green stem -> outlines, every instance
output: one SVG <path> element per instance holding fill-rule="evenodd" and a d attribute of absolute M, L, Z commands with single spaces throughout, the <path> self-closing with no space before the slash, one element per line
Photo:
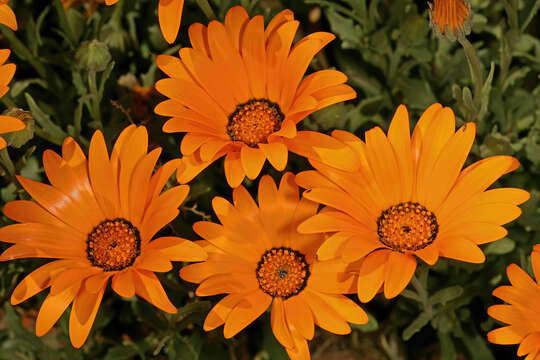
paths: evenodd
<path fill-rule="evenodd" d="M 483 85 L 483 75 L 482 64 L 475 49 L 472 44 L 468 41 L 466 37 L 460 37 L 458 40 L 463 47 L 466 57 L 468 61 L 469 67 L 471 74 L 471 79 L 473 84 L 474 92 L 473 96 L 474 102 L 477 108 L 481 107 L 480 106 L 481 98 L 481 93 Z"/>
<path fill-rule="evenodd" d="M 7 147 L 1 150 L 0 151 L 0 163 L 1 165 L 9 176 L 12 181 L 14 180 L 15 174 L 15 167 L 10 157 L 8 152 Z"/>
<path fill-rule="evenodd" d="M 422 300 L 422 302 L 424 306 L 424 311 L 429 314 L 433 314 L 433 309 L 431 304 L 429 301 L 429 294 L 420 281 L 416 276 L 414 274 L 411 280 L 411 283 L 415 289 L 418 295 Z"/>
<path fill-rule="evenodd" d="M 88 70 L 88 81 L 90 89 L 90 93 L 92 98 L 92 109 L 94 119 L 99 125 L 102 130 L 103 126 L 101 119 L 100 106 L 100 100 L 98 92 L 96 77 L 96 71 L 92 70 Z"/>
<path fill-rule="evenodd" d="M 196 0 L 196 2 L 201 9 L 204 13 L 205 15 L 210 21 L 218 19 L 217 18 L 217 17 L 209 3 L 208 0 Z"/>
<path fill-rule="evenodd" d="M 123 13 L 124 1 L 121 1 L 115 5 L 113 13 L 110 20 L 110 23 L 115 24 L 119 26 L 121 25 L 121 21 L 123 17 Z"/>

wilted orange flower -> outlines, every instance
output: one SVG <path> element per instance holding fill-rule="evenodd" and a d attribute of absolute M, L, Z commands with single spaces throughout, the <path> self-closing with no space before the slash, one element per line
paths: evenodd
<path fill-rule="evenodd" d="M 9 202 L 4 208 L 4 215 L 20 223 L 0 228 L 0 241 L 15 244 L 0 255 L 0 260 L 37 257 L 59 259 L 42 266 L 27 276 L 13 291 L 11 302 L 14 306 L 48 287 L 51 291 L 41 306 L 36 323 L 36 335 L 41 336 L 48 332 L 69 305 L 73 302 L 69 323 L 69 334 L 74 347 L 82 346 L 90 331 L 109 279 L 112 278 L 112 289 L 121 296 L 131 297 L 136 294 L 166 312 L 174 313 L 178 310 L 170 301 L 154 272 L 167 272 L 172 268 L 171 261 L 201 261 L 207 257 L 203 249 L 190 241 L 175 237 L 162 237 L 152 240 L 153 235 L 177 216 L 179 207 L 188 193 L 190 187 L 183 185 L 174 187 L 161 194 L 163 187 L 178 165 L 178 159 L 168 162 L 151 175 L 161 152 L 160 147 L 147 154 L 148 138 L 146 128 L 133 125 L 123 131 L 116 142 L 110 158 L 101 132 L 97 131 L 91 139 L 88 161 L 76 141 L 69 137 L 64 141 L 61 156 L 49 150 L 43 154 L 43 165 L 51 186 L 22 177 L 18 178 L 21 184 L 36 202 L 22 200 Z"/>
<path fill-rule="evenodd" d="M 527 191 L 511 188 L 485 190 L 501 176 L 519 167 L 519 162 L 511 156 L 495 156 L 478 161 L 461 171 L 475 138 L 475 123 L 467 123 L 455 133 L 455 118 L 451 109 L 435 103 L 425 111 L 416 125 L 411 139 L 407 109 L 402 105 L 398 108 L 390 125 L 387 137 L 379 127 L 366 132 L 365 142 L 345 131 L 334 131 L 333 137 L 342 141 L 355 151 L 356 157 L 334 159 L 334 163 L 350 167 L 350 163 L 356 164 L 357 170 L 352 172 L 342 171 L 314 160 L 312 164 L 319 171 L 307 171 L 297 175 L 297 184 L 309 190 L 304 193 L 305 198 L 327 205 L 326 209 L 298 226 L 301 233 L 336 232 L 321 247 L 317 254 L 321 260 L 339 257 L 349 264 L 364 258 L 359 272 L 358 295 L 361 301 L 368 301 L 384 286 L 384 293 L 387 298 L 395 297 L 406 287 L 415 271 L 418 257 L 430 265 L 435 264 L 440 256 L 472 263 L 483 263 L 486 257 L 478 245 L 494 241 L 505 236 L 507 232 L 501 225 L 516 219 L 522 213 L 518 206 L 529 198 Z"/>
<path fill-rule="evenodd" d="M 336 36 L 320 31 L 307 36 L 290 48 L 299 24 L 291 11 L 285 10 L 274 17 L 265 29 L 263 16 L 256 16 L 251 19 L 242 7 L 236 6 L 228 11 L 224 24 L 214 20 L 206 27 L 198 23 L 191 26 L 189 32 L 192 47 L 180 49 L 180 58 L 163 55 L 157 57 L 157 65 L 170 77 L 156 82 L 156 89 L 170 99 L 159 104 L 154 111 L 158 114 L 173 117 L 163 127 L 164 132 L 186 132 L 181 145 L 183 155 L 182 170 L 178 179 L 182 183 L 188 182 L 211 163 L 225 155 L 225 175 L 230 186 L 237 187 L 245 176 L 253 180 L 258 176 L 267 158 L 276 170 L 282 171 L 287 164 L 288 152 L 296 141 L 321 137 L 323 142 L 333 139 L 317 133 L 296 130 L 296 124 L 315 111 L 335 103 L 356 97 L 354 90 L 343 83 L 348 79 L 343 73 L 333 70 L 318 71 L 302 79 L 313 57 Z"/>
<path fill-rule="evenodd" d="M 4 64 L 10 54 L 10 50 L 6 49 L 0 49 L 0 98 L 6 94 L 9 90 L 8 84 L 11 80 L 15 72 L 16 68 L 16 64 Z M 25 124 L 21 120 L 17 118 L 12 116 L 0 115 L 0 134 L 7 133 L 15 131 L 25 129 Z M 7 144 L 5 140 L 0 136 L 0 150 L 5 148 Z M 0 5 L 0 8 L 1 10 L 3 5 Z"/>
<path fill-rule="evenodd" d="M 166 41 L 171 44 L 175 41 L 180 27 L 184 3 L 184 0 L 159 0 L 158 11 L 159 23 L 161 31 Z M 120 0 L 105 0 L 106 5 L 111 5 L 115 4 Z"/>
<path fill-rule="evenodd" d="M 13 11 L 7 4 L 10 0 L 0 0 L 0 24 L 6 25 L 7 26 L 13 30 L 16 31 L 18 28 L 16 17 Z"/>
<path fill-rule="evenodd" d="M 493 343 L 503 345 L 520 344 L 517 353 L 518 356 L 528 356 L 524 360 L 536 360 L 540 359 L 540 285 L 537 280 L 540 278 L 540 245 L 535 245 L 531 257 L 532 267 L 536 281 L 531 278 L 528 274 L 515 264 L 507 266 L 507 274 L 512 286 L 501 286 L 494 290 L 493 295 L 508 303 L 507 305 L 497 305 L 491 306 L 488 310 L 488 314 L 492 317 L 508 325 L 504 327 L 496 329 L 488 333 L 488 340 Z"/>
<path fill-rule="evenodd" d="M 471 17 L 471 6 L 469 0 L 432 0 L 435 2 L 429 3 L 429 9 L 430 23 L 435 32 L 450 38 L 454 38 L 458 36 L 468 35 L 471 31 L 469 22 Z"/>
<path fill-rule="evenodd" d="M 228 293 L 209 313 L 204 323 L 204 330 L 210 331 L 224 324 L 224 336 L 229 339 L 260 316 L 271 306 L 271 324 L 275 337 L 285 347 L 291 359 L 309 359 L 309 351 L 306 340 L 314 336 L 314 323 L 335 334 L 346 334 L 351 331 L 347 322 L 362 324 L 368 321 L 367 315 L 359 306 L 342 294 L 355 292 L 356 274 L 344 274 L 345 264 L 340 260 L 318 262 L 315 253 L 324 239 L 324 234 L 302 235 L 296 232 L 297 225 L 316 213 L 318 205 L 304 198 L 299 199 L 299 191 L 291 173 L 285 173 L 278 189 L 271 177 L 267 175 L 261 178 L 258 191 L 259 207 L 244 187 L 235 188 L 233 194 L 234 205 L 219 196 L 213 199 L 213 208 L 222 225 L 210 222 L 199 222 L 194 224 L 194 229 L 204 240 L 198 242 L 207 252 L 209 257 L 207 261 L 186 266 L 180 272 L 181 277 L 188 281 L 200 284 L 195 293 L 200 297 Z"/>

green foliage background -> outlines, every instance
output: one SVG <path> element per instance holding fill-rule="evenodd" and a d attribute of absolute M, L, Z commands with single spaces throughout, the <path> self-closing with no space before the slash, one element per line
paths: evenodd
<path fill-rule="evenodd" d="M 426 0 L 397 0 L 215 0 L 210 2 L 220 20 L 232 5 L 242 4 L 251 15 L 263 14 L 267 20 L 284 8 L 291 8 L 301 21 L 301 34 L 324 30 L 337 34 L 337 39 L 314 59 L 311 70 L 333 67 L 344 71 L 359 94 L 355 100 L 320 111 L 302 123 L 305 128 L 327 132 L 338 127 L 359 134 L 377 124 L 386 130 L 394 111 L 400 103 L 406 104 L 415 122 L 426 107 L 436 101 L 454 108 L 459 124 L 473 120 L 479 129 L 469 162 L 499 153 L 518 157 L 523 167 L 502 179 L 501 185 L 523 188 L 531 192 L 531 199 L 523 205 L 523 215 L 508 226 L 508 237 L 484 247 L 488 259 L 484 265 L 469 265 L 443 259 L 430 269 L 420 265 L 415 280 L 401 296 L 389 301 L 380 296 L 363 307 L 373 316 L 366 326 L 354 326 L 350 336 L 336 336 L 319 329 L 310 345 L 313 359 L 445 359 L 514 359 L 517 348 L 488 345 L 484 334 L 498 325 L 485 314 L 488 306 L 497 302 L 490 294 L 496 286 L 508 283 L 504 268 L 513 261 L 530 272 L 529 256 L 533 244 L 540 242 L 540 28 L 537 14 L 540 0 L 472 0 L 472 32 L 463 43 L 438 38 L 429 27 Z M 1 172 L 0 186 L 1 203 L 27 196 L 14 179 L 15 173 L 45 181 L 40 159 L 44 148 L 58 149 L 65 136 L 72 136 L 86 149 L 94 129 L 102 128 L 110 145 L 121 129 L 131 122 L 148 126 L 152 146 L 163 146 L 162 162 L 179 156 L 179 135 L 164 135 L 160 129 L 165 119 L 153 115 L 153 107 L 162 99 L 154 91 L 147 94 L 135 91 L 134 83 L 149 88 L 162 76 L 153 61 L 157 54 L 174 54 L 183 46 L 189 46 L 186 29 L 191 23 L 208 21 L 194 0 L 186 1 L 179 40 L 170 48 L 162 38 L 157 23 L 157 0 L 123 0 L 113 7 L 99 6 L 91 16 L 85 16 L 86 7 L 64 11 L 60 1 L 17 0 L 12 5 L 21 27 L 16 33 L 1 25 L 0 47 L 13 50 L 9 60 L 18 66 L 10 92 L 1 99 L 5 108 L 18 108 L 32 112 L 26 131 L 6 136 L 12 146 L 0 153 Z M 67 315 L 43 338 L 35 337 L 33 326 L 44 293 L 14 307 L 8 303 L 12 290 L 25 275 L 46 261 L 22 260 L 0 264 L 0 359 L 238 359 L 287 359 L 284 352 L 272 335 L 266 315 L 230 341 L 223 338 L 221 328 L 205 334 L 200 326 L 208 310 L 218 298 L 196 299 L 193 286 L 178 279 L 179 264 L 161 280 L 180 313 L 168 316 L 138 298 L 124 299 L 108 291 L 86 345 L 80 351 L 71 347 L 67 335 Z M 164 231 L 193 239 L 192 222 L 213 217 L 209 201 L 217 195 L 232 197 L 218 162 L 195 179 L 181 215 Z M 87 71 L 76 54 L 85 41 L 96 39 L 108 45 L 112 59 L 102 71 Z M 306 160 L 292 156 L 287 169 L 295 172 L 308 167 Z M 265 171 L 280 178 L 267 164 Z M 244 183 L 252 193 L 255 188 L 251 182 Z"/>

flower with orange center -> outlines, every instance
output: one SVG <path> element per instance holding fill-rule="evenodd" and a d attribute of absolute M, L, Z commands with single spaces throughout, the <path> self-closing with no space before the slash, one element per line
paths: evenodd
<path fill-rule="evenodd" d="M 433 0 L 433 3 L 428 3 L 429 7 L 430 24 L 436 33 L 442 36 L 445 36 L 450 39 L 454 39 L 457 37 L 468 35 L 471 31 L 470 24 L 470 19 L 472 15 L 471 6 L 469 0 Z"/>
<path fill-rule="evenodd" d="M 8 84 L 11 80 L 15 72 L 16 68 L 16 64 L 4 64 L 10 54 L 10 50 L 6 49 L 0 49 L 0 98 L 6 94 L 9 90 Z M 12 116 L 0 115 L 0 134 L 21 130 L 25 128 L 24 122 L 17 118 Z M 5 148 L 7 144 L 4 138 L 0 137 L 0 150 Z M 1 4 L 0 7 L 1 10 Z"/>
<path fill-rule="evenodd" d="M 356 274 L 345 274 L 345 263 L 339 259 L 328 261 L 317 261 L 315 254 L 319 246 L 324 240 L 324 234 L 302 235 L 296 231 L 297 225 L 317 212 L 317 204 L 299 196 L 299 190 L 291 173 L 285 173 L 278 188 L 268 174 L 260 179 L 257 205 L 244 187 L 240 186 L 233 191 L 234 205 L 219 196 L 213 199 L 213 208 L 221 223 L 199 222 L 194 224 L 194 230 L 205 239 L 197 242 L 208 252 L 208 261 L 185 266 L 179 273 L 184 280 L 200 284 L 195 293 L 200 296 L 227 294 L 209 313 L 204 323 L 204 330 L 210 331 L 224 324 L 224 337 L 230 338 L 246 327 L 271 307 L 271 324 L 275 337 L 285 348 L 292 359 L 310 359 L 307 341 L 314 336 L 314 323 L 326 330 L 338 334 L 346 334 L 351 331 L 347 322 L 362 324 L 369 320 L 366 314 L 358 305 L 342 294 L 355 292 Z"/>
<path fill-rule="evenodd" d="M 483 263 L 486 257 L 478 245 L 494 241 L 505 236 L 507 232 L 502 226 L 518 217 L 522 211 L 518 206 L 530 197 L 525 190 L 510 188 L 486 189 L 501 176 L 519 167 L 519 162 L 511 156 L 494 156 L 479 161 L 462 170 L 475 137 L 475 123 L 467 123 L 455 132 L 455 118 L 451 109 L 435 103 L 425 111 L 418 122 L 411 137 L 407 109 L 402 105 L 398 108 L 390 125 L 387 137 L 379 127 L 366 132 L 364 141 L 345 131 L 334 131 L 332 136 L 350 147 L 355 152 L 354 156 L 333 159 L 333 167 L 318 160 L 310 160 L 317 171 L 305 171 L 296 176 L 297 183 L 308 190 L 303 193 L 306 198 L 325 205 L 325 209 L 299 226 L 300 233 L 333 232 L 317 252 L 319 259 L 341 258 L 349 264 L 363 259 L 359 272 L 357 293 L 360 301 L 369 302 L 382 287 L 387 298 L 395 297 L 406 287 L 415 271 L 418 257 L 430 265 L 435 264 L 440 256 L 472 263 Z M 344 168 L 356 167 L 356 171 L 345 171 L 335 167 L 340 165 Z"/>
<path fill-rule="evenodd" d="M 88 160 L 72 137 L 65 140 L 62 147 L 62 157 L 48 149 L 43 156 L 43 165 L 51 186 L 22 177 L 18 177 L 20 183 L 37 202 L 22 200 L 8 202 L 4 208 L 4 215 L 20 223 L 0 228 L 0 241 L 15 244 L 0 255 L 0 260 L 37 257 L 58 259 L 38 268 L 21 281 L 12 294 L 11 303 L 15 305 L 50 287 L 50 292 L 43 303 L 36 320 L 36 335 L 41 336 L 48 332 L 69 305 L 73 302 L 69 323 L 69 333 L 73 347 L 83 346 L 92 326 L 109 279 L 112 278 L 112 289 L 123 298 L 138 295 L 165 312 L 176 313 L 176 308 L 170 301 L 154 272 L 167 272 L 172 268 L 171 261 L 201 261 L 207 258 L 205 250 L 190 241 L 171 236 L 151 238 L 178 215 L 178 208 L 188 194 L 189 187 L 185 185 L 175 186 L 162 193 L 163 188 L 177 167 L 178 160 L 169 161 L 152 174 L 161 151 L 158 147 L 147 154 L 148 136 L 145 128 L 131 125 L 120 134 L 109 157 L 102 132 L 97 131 L 91 139 Z"/>
<path fill-rule="evenodd" d="M 489 342 L 504 345 L 520 344 L 517 353 L 518 356 L 528 356 L 524 360 L 536 360 L 540 359 L 540 285 L 537 280 L 540 278 L 540 245 L 535 245 L 531 257 L 532 267 L 536 281 L 531 278 L 525 271 L 515 264 L 507 266 L 507 275 L 512 285 L 508 286 L 500 286 L 493 291 L 493 295 L 508 303 L 504 305 L 494 305 L 488 308 L 488 314 L 492 317 L 508 325 L 504 327 L 493 330 L 487 334 Z"/>
<path fill-rule="evenodd" d="M 6 25 L 7 26 L 13 30 L 16 31 L 18 28 L 16 17 L 12 9 L 7 5 L 9 1 L 10 0 L 0 0 L 0 24 Z"/>
<path fill-rule="evenodd" d="M 314 132 L 304 131 L 297 132 L 296 125 L 310 114 L 320 109 L 355 97 L 354 89 L 343 83 L 348 79 L 343 73 L 335 70 L 318 71 L 302 79 L 313 57 L 336 36 L 329 33 L 321 32 L 310 34 L 291 47 L 299 23 L 291 11 L 285 10 L 275 16 L 265 28 L 262 15 L 250 19 L 244 8 L 237 6 L 228 11 L 224 24 L 214 20 L 206 27 L 198 23 L 191 26 L 189 32 L 192 47 L 180 49 L 180 58 L 163 55 L 157 57 L 157 65 L 170 77 L 156 82 L 156 89 L 170 99 L 159 104 L 155 110 L 156 114 L 172 117 L 163 127 L 164 132 L 186 132 L 181 145 L 181 150 L 184 156 L 178 179 L 180 183 L 187 183 L 211 163 L 224 156 L 225 174 L 230 187 L 238 187 L 245 177 L 255 179 L 259 174 L 266 160 L 279 171 L 285 170 L 289 151 L 303 154 L 296 144 L 309 142 L 330 149 L 334 144 L 333 139 Z"/>

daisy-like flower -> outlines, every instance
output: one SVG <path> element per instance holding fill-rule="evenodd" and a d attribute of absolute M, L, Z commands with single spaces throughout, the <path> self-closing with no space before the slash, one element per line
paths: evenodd
<path fill-rule="evenodd" d="M 411 137 L 407 109 L 402 104 L 396 111 L 387 135 L 378 127 L 366 132 L 364 141 L 345 131 L 334 131 L 333 135 L 356 151 L 355 158 L 336 159 L 335 163 L 356 163 L 357 171 L 343 171 L 318 161 L 311 161 L 317 171 L 306 171 L 296 176 L 297 184 L 309 190 L 303 193 L 306 198 L 327 205 L 325 209 L 299 226 L 299 231 L 303 233 L 336 232 L 318 250 L 319 259 L 341 258 L 349 264 L 364 258 L 359 272 L 357 297 L 364 302 L 369 301 L 383 287 L 386 298 L 395 297 L 406 287 L 415 271 L 418 257 L 430 265 L 435 264 L 440 256 L 472 263 L 483 263 L 486 257 L 478 245 L 488 243 L 504 237 L 508 232 L 501 226 L 519 217 L 521 210 L 518 206 L 530 197 L 525 190 L 510 188 L 486 189 L 501 176 L 519 167 L 519 162 L 511 156 L 493 156 L 474 163 L 462 170 L 475 137 L 475 123 L 466 123 L 456 133 L 454 115 L 451 109 L 435 103 L 425 111 L 418 122 Z"/>
<path fill-rule="evenodd" d="M 450 39 L 455 39 L 456 37 L 468 35 L 471 30 L 470 23 L 470 19 L 472 15 L 471 6 L 469 0 L 433 0 L 433 3 L 428 3 L 429 7 L 430 24 L 433 29 L 438 35 L 446 37 Z"/>
<path fill-rule="evenodd" d="M 224 336 L 229 339 L 260 316 L 271 305 L 271 324 L 275 337 L 285 348 L 292 359 L 310 359 L 306 338 L 311 339 L 314 334 L 314 323 L 335 334 L 346 334 L 351 331 L 347 322 L 362 324 L 368 321 L 367 315 L 359 306 L 342 294 L 355 292 L 356 275 L 344 273 L 345 263 L 338 259 L 324 262 L 317 261 L 315 252 L 324 239 L 324 234 L 302 235 L 296 231 L 298 224 L 316 213 L 318 205 L 304 198 L 300 199 L 299 190 L 291 173 L 285 173 L 282 178 L 278 189 L 270 176 L 266 175 L 260 179 L 258 195 L 259 207 L 244 187 L 237 187 L 233 193 L 234 205 L 219 196 L 213 199 L 213 208 L 221 223 L 199 222 L 194 224 L 194 229 L 204 240 L 198 242 L 208 253 L 208 261 L 185 266 L 179 273 L 184 280 L 200 284 L 196 291 L 199 296 L 227 294 L 209 313 L 204 323 L 204 330 L 210 331 L 224 324 Z"/>
<path fill-rule="evenodd" d="M 159 24 L 162 33 L 166 41 L 171 44 L 175 41 L 180 27 L 184 3 L 184 0 L 159 0 L 158 11 Z M 106 5 L 111 5 L 115 4 L 120 0 L 105 0 Z"/>
<path fill-rule="evenodd" d="M 528 356 L 524 360 L 540 360 L 540 310 L 538 305 L 540 302 L 540 284 L 537 282 L 540 277 L 540 245 L 535 245 L 531 257 L 532 267 L 536 281 L 531 278 L 528 274 L 515 264 L 507 266 L 507 275 L 512 285 L 508 286 L 501 286 L 493 291 L 493 295 L 508 303 L 505 305 L 497 305 L 491 306 L 488 310 L 488 314 L 492 317 L 508 325 L 504 327 L 496 329 L 488 333 L 488 340 L 493 343 L 504 345 L 520 344 L 517 353 L 518 356 Z"/>
<path fill-rule="evenodd" d="M 6 94 L 10 90 L 8 85 L 12 78 L 15 72 L 16 68 L 16 64 L 5 64 L 10 54 L 10 50 L 6 49 L 0 49 L 0 98 Z M 25 128 L 25 124 L 21 120 L 17 118 L 12 116 L 0 115 L 0 134 L 21 130 Z M 4 138 L 0 137 L 0 150 L 5 148 L 7 144 Z M 1 15 L 1 9 L 0 12 Z"/>
<path fill-rule="evenodd" d="M 319 32 L 311 34 L 301 40 L 291 49 L 291 45 L 299 24 L 291 11 L 285 10 L 275 16 L 265 28 L 262 15 L 250 19 L 244 8 L 237 6 L 228 11 L 224 24 L 214 20 L 206 27 L 197 23 L 188 28 L 192 47 L 180 49 L 180 58 L 163 55 L 157 57 L 157 65 L 170 77 L 156 82 L 156 89 L 170 99 L 158 104 L 155 110 L 156 114 L 172 117 L 164 126 L 164 132 L 186 132 L 181 145 L 181 150 L 184 156 L 178 181 L 182 183 L 188 182 L 211 163 L 225 155 L 225 175 L 231 187 L 239 186 L 245 176 L 254 180 L 259 174 L 266 160 L 281 172 L 287 164 L 288 151 L 301 152 L 292 149 L 297 141 L 311 141 L 315 146 L 320 141 L 323 148 L 332 148 L 331 137 L 308 131 L 297 132 L 296 124 L 313 112 L 332 104 L 354 98 L 356 94 L 353 89 L 343 83 L 348 79 L 343 73 L 333 70 L 318 71 L 302 79 L 313 57 L 336 36 L 329 33 Z"/>
<path fill-rule="evenodd" d="M 9 0 L 0 0 L 0 24 L 6 25 L 7 26 L 13 30 L 16 31 L 18 28 L 16 17 L 13 11 L 9 6 L 8 4 Z"/>
<path fill-rule="evenodd" d="M 112 278 L 112 289 L 124 298 L 138 295 L 165 312 L 176 313 L 177 309 L 170 301 L 154 272 L 167 272 L 172 268 L 171 261 L 200 261 L 207 258 L 205 250 L 190 241 L 169 236 L 152 239 L 155 233 L 177 216 L 178 208 L 188 194 L 189 187 L 184 185 L 176 186 L 162 193 L 162 189 L 178 165 L 176 160 L 166 163 L 151 175 L 161 152 L 160 147 L 147 154 L 148 138 L 146 128 L 131 125 L 119 135 L 110 158 L 101 132 L 97 131 L 91 139 L 88 160 L 72 137 L 64 141 L 61 156 L 50 150 L 43 154 L 43 165 L 51 186 L 22 177 L 18 178 L 20 183 L 37 202 L 23 200 L 8 202 L 4 208 L 4 215 L 20 223 L 0 228 L 0 241 L 15 244 L 0 255 L 0 260 L 37 257 L 58 259 L 38 268 L 19 283 L 12 294 L 11 303 L 15 305 L 50 287 L 50 292 L 43 303 L 36 320 L 36 335 L 41 336 L 48 332 L 69 305 L 73 302 L 69 323 L 69 334 L 73 346 L 80 347 L 85 342 L 93 323 L 109 279 Z"/>

